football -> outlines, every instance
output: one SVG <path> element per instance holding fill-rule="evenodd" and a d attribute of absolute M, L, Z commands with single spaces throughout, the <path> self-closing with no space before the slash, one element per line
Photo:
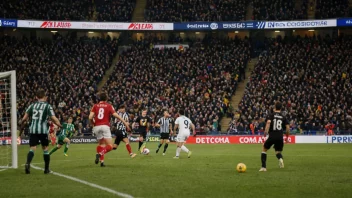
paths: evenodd
<path fill-rule="evenodd" d="M 144 148 L 143 150 L 143 154 L 148 155 L 150 151 L 148 148 Z"/>
<path fill-rule="evenodd" d="M 243 163 L 239 163 L 236 168 L 236 170 L 240 173 L 244 173 L 246 170 L 246 165 Z"/>

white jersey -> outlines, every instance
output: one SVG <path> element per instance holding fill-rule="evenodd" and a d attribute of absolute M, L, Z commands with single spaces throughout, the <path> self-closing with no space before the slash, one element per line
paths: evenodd
<path fill-rule="evenodd" d="M 181 116 L 176 119 L 175 124 L 178 124 L 179 125 L 178 129 L 179 127 L 179 134 L 191 135 L 190 134 L 190 130 L 192 122 L 190 119 L 185 116 Z"/>

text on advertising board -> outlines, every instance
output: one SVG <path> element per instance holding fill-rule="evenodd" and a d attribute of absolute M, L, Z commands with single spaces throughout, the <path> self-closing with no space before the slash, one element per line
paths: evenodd
<path fill-rule="evenodd" d="M 194 136 L 187 138 L 187 143 L 200 144 L 260 144 L 264 143 L 266 139 L 262 136 L 202 136 L 192 137 Z M 287 138 L 284 136 L 283 142 L 284 141 L 287 143 L 295 143 L 295 136 L 290 136 Z"/>
<path fill-rule="evenodd" d="M 17 20 L 7 19 L 0 19 L 0 27 L 17 27 Z"/>
<path fill-rule="evenodd" d="M 128 30 L 153 30 L 154 28 L 153 24 L 151 23 L 131 23 L 128 28 Z"/>
<path fill-rule="evenodd" d="M 41 24 L 40 28 L 70 28 L 72 26 L 71 22 L 61 22 L 49 21 L 45 21 Z"/>
<path fill-rule="evenodd" d="M 332 136 L 331 139 L 331 143 L 352 143 L 352 136 Z M 327 142 L 330 143 L 329 140 L 330 137 L 327 137 Z"/>

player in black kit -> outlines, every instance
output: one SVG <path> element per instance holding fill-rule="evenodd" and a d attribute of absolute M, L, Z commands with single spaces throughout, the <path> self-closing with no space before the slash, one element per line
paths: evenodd
<path fill-rule="evenodd" d="M 286 127 L 286 135 L 288 138 L 290 131 L 289 124 L 287 121 L 286 117 L 282 115 L 281 111 L 282 105 L 279 101 L 275 103 L 275 108 L 274 112 L 267 117 L 265 130 L 264 135 L 265 137 L 268 132 L 270 134 L 269 135 L 268 139 L 264 143 L 261 155 L 262 168 L 258 171 L 264 172 L 267 171 L 266 168 L 266 162 L 267 156 L 266 152 L 270 149 L 273 144 L 274 146 L 277 159 L 278 157 L 279 162 L 279 166 L 280 168 L 284 168 L 284 166 L 283 157 L 281 153 L 283 149 L 284 144 L 283 135 L 284 127 Z"/>
<path fill-rule="evenodd" d="M 136 154 L 132 152 L 132 149 L 129 143 L 126 126 L 124 124 L 121 120 L 116 119 L 115 121 L 116 125 L 116 136 L 115 141 L 113 146 L 113 150 L 116 150 L 122 140 L 126 144 L 126 148 L 131 158 L 133 158 L 137 155 Z M 125 109 L 125 105 L 121 105 L 118 110 L 118 114 L 122 119 L 128 123 L 129 123 L 129 117 Z"/>
<path fill-rule="evenodd" d="M 137 123 L 139 124 L 138 131 L 140 133 L 139 142 L 139 146 L 138 151 L 139 149 L 142 154 L 142 152 L 145 146 L 145 144 L 147 132 L 150 126 L 151 122 L 152 122 L 150 117 L 147 116 L 147 109 L 143 109 L 142 111 L 142 115 L 137 117 L 133 124 Z M 133 127 L 134 129 L 134 126 Z"/>

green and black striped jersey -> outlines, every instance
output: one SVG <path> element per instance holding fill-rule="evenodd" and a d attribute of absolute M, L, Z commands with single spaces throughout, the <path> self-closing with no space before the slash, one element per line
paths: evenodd
<path fill-rule="evenodd" d="M 48 134 L 49 130 L 48 122 L 48 118 L 55 115 L 52 106 L 46 102 L 43 102 L 39 101 L 30 105 L 26 111 L 27 114 L 31 117 L 30 134 Z"/>

